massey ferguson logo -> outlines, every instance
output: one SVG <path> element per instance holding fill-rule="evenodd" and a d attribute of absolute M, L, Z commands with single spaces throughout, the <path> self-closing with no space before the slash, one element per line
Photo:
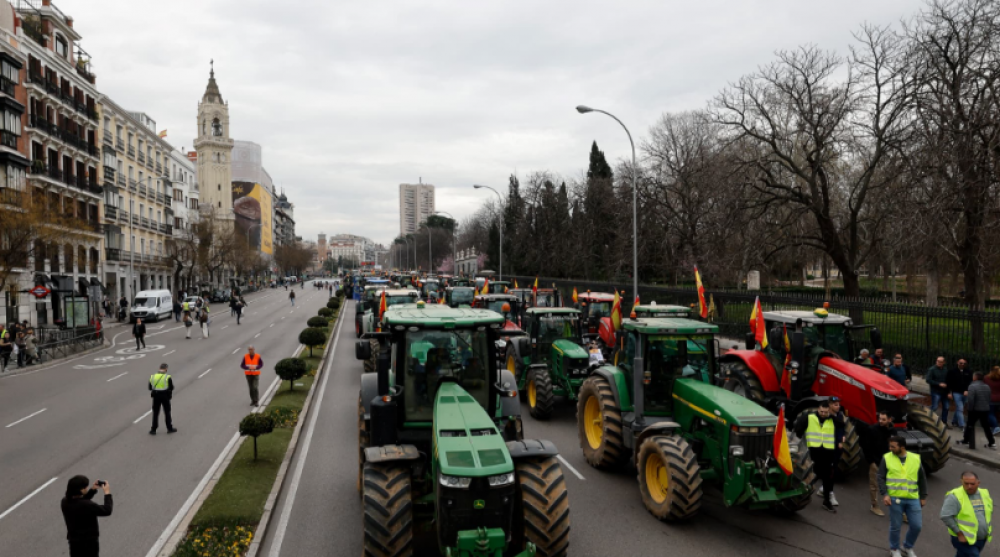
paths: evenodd
<path fill-rule="evenodd" d="M 852 385 L 863 391 L 865 390 L 865 385 L 854 379 L 849 377 L 841 372 L 823 364 L 819 364 L 819 370 L 835 377 L 844 382 Z"/>

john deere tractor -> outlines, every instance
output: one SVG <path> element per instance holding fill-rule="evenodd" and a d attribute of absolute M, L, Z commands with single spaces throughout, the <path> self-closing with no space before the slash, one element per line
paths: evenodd
<path fill-rule="evenodd" d="M 370 311 L 373 306 L 373 301 L 377 306 L 377 297 L 381 291 L 389 288 L 389 281 L 382 279 L 368 279 L 365 283 L 359 300 L 355 307 L 356 314 L 355 319 L 356 337 L 360 338 L 363 333 L 363 317 L 366 311 Z"/>
<path fill-rule="evenodd" d="M 364 362 L 364 369 L 366 373 L 375 371 L 376 357 L 379 351 L 379 343 L 377 335 L 373 335 L 379 327 L 379 313 L 381 301 L 382 289 L 373 294 L 374 298 L 367 306 L 362 316 L 362 333 L 361 338 L 367 340 L 372 346 L 373 357 Z M 414 289 L 385 289 L 386 308 L 406 304 L 413 304 L 419 301 L 419 292 Z"/>
<path fill-rule="evenodd" d="M 699 511 L 705 482 L 718 486 L 725 505 L 794 513 L 808 505 L 815 476 L 808 453 L 791 444 L 791 475 L 787 475 L 777 463 L 773 448 L 777 419 L 762 406 L 713 385 L 716 326 L 692 320 L 673 318 L 638 318 L 626 320 L 619 332 L 621 349 L 615 354 L 616 365 L 608 364 L 594 370 L 581 387 L 577 407 L 578 435 L 585 458 L 595 468 L 609 470 L 630 462 L 635 465 L 641 496 L 647 511 L 663 521 L 687 520 Z M 696 352 L 688 348 L 693 344 L 700 347 Z"/>
<path fill-rule="evenodd" d="M 528 335 L 510 338 L 506 350 L 506 369 L 514 374 L 519 388 L 525 396 L 532 416 L 542 420 L 550 418 L 554 408 L 556 396 L 563 396 L 572 401 L 576 399 L 578 390 L 588 374 L 589 353 L 578 344 L 579 311 L 571 308 L 543 308 L 537 307 L 526 310 L 522 328 Z"/>
<path fill-rule="evenodd" d="M 363 374 L 358 404 L 359 456 L 358 487 L 363 499 L 364 556 L 413 556 L 418 536 L 425 535 L 443 556 L 520 557 L 566 555 L 569 541 L 569 501 L 556 447 L 550 441 L 522 439 L 519 402 L 513 376 L 495 365 L 494 343 L 504 319 L 492 311 L 422 303 L 392 307 L 383 318 L 377 374 Z M 371 344 L 359 341 L 355 355 L 364 361 L 370 357 Z"/>

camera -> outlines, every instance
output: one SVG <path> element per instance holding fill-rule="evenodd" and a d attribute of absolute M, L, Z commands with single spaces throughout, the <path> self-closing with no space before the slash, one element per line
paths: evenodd
<path fill-rule="evenodd" d="M 97 480 L 96 485 L 102 487 L 106 485 L 106 482 L 103 480 Z"/>

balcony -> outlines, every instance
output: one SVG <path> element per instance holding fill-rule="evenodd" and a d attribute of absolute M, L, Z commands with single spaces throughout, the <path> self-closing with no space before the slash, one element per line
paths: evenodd
<path fill-rule="evenodd" d="M 63 180 L 67 185 L 72 186 L 76 185 L 76 176 L 69 171 L 65 171 L 63 174 Z"/>
<path fill-rule="evenodd" d="M 124 253 L 120 248 L 105 248 L 105 260 L 111 262 L 116 262 L 127 261 L 127 258 Z"/>
<path fill-rule="evenodd" d="M 129 145 L 127 151 L 129 157 L 133 157 L 134 158 L 136 154 L 135 149 L 133 146 Z"/>
<path fill-rule="evenodd" d="M 126 179 L 124 175 L 125 174 L 118 174 L 117 179 L 117 183 L 120 187 L 125 188 L 127 185 Z"/>
<path fill-rule="evenodd" d="M 116 169 L 113 167 L 105 165 L 104 168 L 104 180 L 109 183 L 115 183 L 115 177 Z"/>
<path fill-rule="evenodd" d="M 1 144 L 12 149 L 17 149 L 17 142 L 18 136 L 6 130 L 2 130 L 0 133 L 0 144 Z"/>
<path fill-rule="evenodd" d="M 15 82 L 10 80 L 5 77 L 0 77 L 0 91 L 12 97 L 15 95 Z"/>
<path fill-rule="evenodd" d="M 29 69 L 28 78 L 29 83 L 40 85 L 43 87 L 46 81 L 42 73 L 40 68 Z"/>
<path fill-rule="evenodd" d="M 49 166 L 47 170 L 48 177 L 55 180 L 62 181 L 63 173 L 59 168 L 53 166 Z"/>
<path fill-rule="evenodd" d="M 143 197 L 147 197 L 147 188 L 145 185 L 141 184 L 138 187 L 138 191 L 141 196 Z"/>
<path fill-rule="evenodd" d="M 54 80 L 55 78 L 54 74 L 53 74 L 47 78 L 45 82 L 45 88 L 48 93 L 56 97 L 60 97 L 60 90 L 58 82 Z"/>
<path fill-rule="evenodd" d="M 101 185 L 94 182 L 90 182 L 87 187 L 90 192 L 96 195 L 101 195 L 104 193 L 104 189 Z"/>
<path fill-rule="evenodd" d="M 4 204 L 20 206 L 22 198 L 21 191 L 5 187 L 0 189 L 0 204 Z"/>
<path fill-rule="evenodd" d="M 172 198 L 169 196 L 165 196 L 164 202 L 167 207 L 171 207 L 172 203 Z"/>
<path fill-rule="evenodd" d="M 98 113 L 96 109 L 96 108 L 91 107 L 87 107 L 86 112 L 87 117 L 95 122 L 99 121 Z"/>
<path fill-rule="evenodd" d="M 95 158 L 98 157 L 99 151 L 96 145 L 88 143 L 87 144 L 87 150 L 88 154 Z"/>
<path fill-rule="evenodd" d="M 163 169 L 160 163 L 158 161 L 155 165 L 155 169 L 158 176 L 163 174 Z"/>
<path fill-rule="evenodd" d="M 115 144 L 117 150 L 123 152 L 125 151 L 125 147 L 124 142 L 121 138 L 117 138 Z"/>
<path fill-rule="evenodd" d="M 29 121 L 29 125 L 34 128 L 44 132 L 48 134 L 52 134 L 52 125 L 46 119 L 35 114 L 31 114 Z"/>
<path fill-rule="evenodd" d="M 105 210 L 104 215 L 107 220 L 117 221 L 118 217 L 118 208 L 116 207 L 105 204 L 104 207 Z"/>
<path fill-rule="evenodd" d="M 141 217 L 141 226 L 144 228 L 149 228 L 150 226 L 150 222 L 148 218 L 146 217 Z"/>
<path fill-rule="evenodd" d="M 165 202 L 165 198 L 164 194 L 160 193 L 156 193 L 156 201 L 162 204 Z"/>
<path fill-rule="evenodd" d="M 140 151 L 137 156 L 137 159 L 140 164 L 145 164 L 145 155 Z M 130 149 L 130 153 L 131 155 L 131 151 Z"/>
<path fill-rule="evenodd" d="M 138 215 L 133 213 L 131 216 L 131 222 L 133 226 L 138 226 L 140 222 L 139 220 L 139 216 Z"/>
<path fill-rule="evenodd" d="M 134 193 L 137 192 L 138 185 L 135 180 L 129 178 L 128 183 L 128 189 Z"/>
<path fill-rule="evenodd" d="M 114 141 L 112 133 L 108 130 L 104 130 L 103 133 L 103 141 L 110 146 L 114 146 Z"/>
<path fill-rule="evenodd" d="M 94 221 L 81 221 L 81 227 L 82 229 L 97 233 L 103 233 L 104 229 L 103 225 L 101 223 Z"/>

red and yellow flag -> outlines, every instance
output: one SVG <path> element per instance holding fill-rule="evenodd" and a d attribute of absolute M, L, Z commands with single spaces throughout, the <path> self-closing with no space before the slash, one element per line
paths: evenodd
<path fill-rule="evenodd" d="M 787 396 L 791 397 L 791 371 L 789 368 L 789 364 L 791 360 L 791 350 L 790 341 L 787 332 L 787 325 L 783 325 L 783 335 L 786 354 L 784 362 L 784 371 L 782 377 L 781 387 Z"/>
<path fill-rule="evenodd" d="M 636 307 L 640 305 L 640 298 L 638 294 L 637 294 L 635 298 L 631 312 L 635 312 L 636 311 Z"/>
<path fill-rule="evenodd" d="M 613 330 L 616 331 L 621 330 L 623 318 L 622 317 L 621 300 L 618 292 L 616 289 L 613 306 L 610 314 Z"/>
<path fill-rule="evenodd" d="M 696 281 L 699 305 L 699 314 L 704 320 L 708 315 L 708 305 L 706 304 L 704 287 L 697 266 L 694 266 L 694 273 Z"/>
<path fill-rule="evenodd" d="M 775 431 L 773 441 L 773 454 L 778 465 L 785 474 L 789 476 L 793 474 L 794 467 L 792 462 L 785 425 L 784 406 L 781 406 Z"/>
<path fill-rule="evenodd" d="M 380 295 L 379 314 L 378 313 L 379 321 L 380 326 L 385 312 L 387 308 L 386 295 L 385 290 L 382 290 Z M 381 332 L 381 326 L 378 327 L 378 332 Z"/>
<path fill-rule="evenodd" d="M 485 278 L 484 281 L 483 289 L 482 290 L 482 294 L 489 294 L 489 282 L 488 278 Z"/>
<path fill-rule="evenodd" d="M 572 299 L 574 303 L 574 304 L 578 303 L 578 292 L 576 287 L 574 287 L 573 290 L 572 295 Z"/>
<path fill-rule="evenodd" d="M 514 288 L 517 289 L 518 287 L 517 281 L 515 278 L 514 283 Z"/>
<path fill-rule="evenodd" d="M 766 331 L 766 327 L 764 321 L 763 314 L 758 296 L 755 301 L 754 307 L 750 319 L 750 326 L 756 340 L 760 345 L 762 349 L 768 346 Z"/>
<path fill-rule="evenodd" d="M 438 300 L 438 304 L 444 304 L 445 302 L 445 297 L 443 296 L 439 296 Z"/>
<path fill-rule="evenodd" d="M 532 290 L 533 294 L 537 294 L 538 284 L 538 277 L 536 276 Z"/>

